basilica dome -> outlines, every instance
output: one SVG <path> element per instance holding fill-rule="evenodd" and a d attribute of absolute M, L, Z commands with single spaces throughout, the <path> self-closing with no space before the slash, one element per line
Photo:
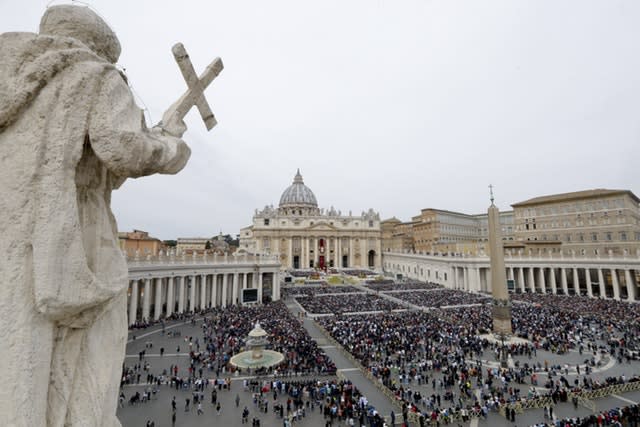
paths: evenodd
<path fill-rule="evenodd" d="M 298 169 L 292 185 L 289 186 L 283 193 L 280 199 L 279 207 L 312 207 L 317 208 L 318 204 L 315 196 L 311 190 L 304 184 L 303 179 Z"/>

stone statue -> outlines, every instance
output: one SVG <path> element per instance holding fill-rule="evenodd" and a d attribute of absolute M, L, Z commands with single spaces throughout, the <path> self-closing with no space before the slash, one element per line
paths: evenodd
<path fill-rule="evenodd" d="M 156 173 L 175 174 L 185 166 L 191 151 L 180 138 L 186 129 L 182 120 L 190 104 L 185 100 L 163 118 L 163 125 L 147 129 L 142 111 L 136 106 L 125 78 L 114 66 L 121 49 L 115 34 L 101 18 L 86 7 L 64 5 L 47 8 L 37 33 L 0 33 L 0 192 L 0 232 L 0 360 L 4 383 L 0 390 L 0 426 L 119 426 L 116 410 L 127 332 L 127 266 L 118 246 L 116 223 L 110 209 L 111 192 L 130 177 L 140 177 Z"/>

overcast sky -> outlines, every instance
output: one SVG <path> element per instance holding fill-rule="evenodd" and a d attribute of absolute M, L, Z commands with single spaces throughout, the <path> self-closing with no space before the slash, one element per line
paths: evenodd
<path fill-rule="evenodd" d="M 89 2 L 115 30 L 124 49 L 119 61 L 152 122 L 187 88 L 169 50 L 175 42 L 183 42 L 199 74 L 216 55 L 222 58 L 226 68 L 205 93 L 220 124 L 208 133 L 195 108 L 187 117 L 188 132 L 184 136 L 193 153 L 185 169 L 176 176 L 154 176 L 128 181 L 113 195 L 113 208 L 120 230 L 143 229 L 160 238 L 210 236 L 221 232 L 234 234 L 250 223 L 255 209 L 277 204 L 283 191 L 291 182 L 298 167 L 322 207 L 358 213 L 371 207 L 383 216 L 408 220 L 427 206 L 476 214 L 487 210 L 489 183 L 494 184 L 499 208 L 536 196 L 595 188 L 629 189 L 640 194 L 640 1 L 546 1 L 358 0 L 287 1 L 95 0 Z M 0 0 L 0 31 L 35 31 L 49 1 L 33 0 Z"/>

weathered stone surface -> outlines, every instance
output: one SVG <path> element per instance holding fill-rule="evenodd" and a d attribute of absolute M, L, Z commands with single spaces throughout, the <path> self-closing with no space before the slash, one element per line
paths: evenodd
<path fill-rule="evenodd" d="M 126 178 L 161 173 L 176 173 L 183 168 L 191 152 L 181 138 L 184 127 L 171 134 L 160 128 L 148 129 L 125 80 L 113 64 L 121 51 L 116 36 L 100 18 L 87 8 L 75 6 L 56 6 L 48 9 L 41 22 L 40 33 L 6 33 L 0 35 L 0 147 L 0 254 L 0 358 L 4 383 L 0 390 L 0 426 L 119 426 L 115 415 L 127 328 L 126 309 L 127 266 L 118 247 L 116 223 L 110 209 L 111 191 L 119 187 Z"/>

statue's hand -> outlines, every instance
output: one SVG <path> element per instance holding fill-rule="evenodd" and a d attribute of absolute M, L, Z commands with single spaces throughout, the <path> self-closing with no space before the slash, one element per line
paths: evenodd
<path fill-rule="evenodd" d="M 164 114 L 162 120 L 158 125 L 160 127 L 165 131 L 174 136 L 180 138 L 181 138 L 188 128 L 182 119 L 177 119 L 176 115 L 175 107 L 176 103 L 169 108 Z"/>

